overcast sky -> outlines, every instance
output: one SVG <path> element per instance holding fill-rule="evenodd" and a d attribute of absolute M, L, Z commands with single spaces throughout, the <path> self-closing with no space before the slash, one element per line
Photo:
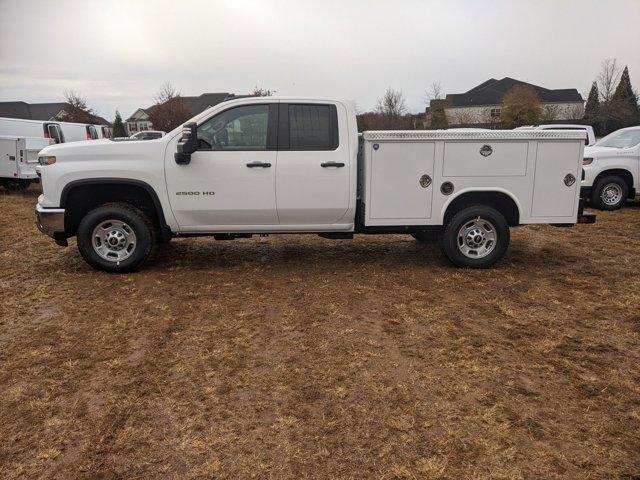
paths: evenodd
<path fill-rule="evenodd" d="M 426 89 L 434 81 L 440 81 L 445 93 L 461 93 L 492 77 L 508 76 L 549 88 L 574 88 L 586 93 L 604 58 L 612 57 L 629 66 L 634 89 L 640 85 L 640 0 L 495 0 L 391 1 L 321 0 L 138 1 L 0 0 L 0 101 L 62 102 L 64 90 L 79 91 L 96 111 L 111 121 L 117 107 L 126 119 L 137 107 L 151 106 L 153 95 L 164 81 L 170 81 L 184 95 L 217 92 L 246 93 L 256 85 L 275 90 L 277 94 L 335 97 L 355 100 L 360 111 L 373 108 L 388 85 L 403 91 L 411 112 L 424 110 Z"/>

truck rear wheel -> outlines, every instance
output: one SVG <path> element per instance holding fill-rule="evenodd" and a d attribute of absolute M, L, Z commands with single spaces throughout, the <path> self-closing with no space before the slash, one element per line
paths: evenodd
<path fill-rule="evenodd" d="M 122 203 L 114 203 L 101 206 L 87 213 L 81 221 L 77 233 L 77 245 L 80 253 L 87 263 L 96 269 L 110 272 L 121 273 L 133 271 L 142 265 L 150 254 L 154 241 L 153 227 L 144 213 L 128 204 Z"/>
<path fill-rule="evenodd" d="M 510 238 L 508 225 L 503 215 L 495 209 L 487 206 L 475 205 L 464 209 L 455 214 L 448 223 L 445 228 L 442 239 L 442 247 L 445 254 L 453 264 L 459 267 L 474 268 L 489 268 L 503 256 L 508 246 Z"/>
<path fill-rule="evenodd" d="M 623 179 L 616 175 L 608 175 L 599 179 L 594 186 L 591 200 L 593 205 L 597 208 L 603 210 L 616 210 L 622 208 L 627 200 L 628 192 L 628 188 L 627 184 Z"/>

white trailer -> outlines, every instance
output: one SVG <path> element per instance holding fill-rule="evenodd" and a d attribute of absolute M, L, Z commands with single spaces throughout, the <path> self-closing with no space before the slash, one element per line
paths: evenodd
<path fill-rule="evenodd" d="M 0 184 L 9 190 L 22 190 L 27 188 L 31 182 L 37 179 L 36 167 L 38 164 L 38 152 L 54 142 L 50 139 L 46 139 L 35 137 L 0 136 Z"/>

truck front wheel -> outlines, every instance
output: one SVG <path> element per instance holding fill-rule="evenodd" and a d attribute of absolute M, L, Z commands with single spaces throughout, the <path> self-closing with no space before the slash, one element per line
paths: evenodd
<path fill-rule="evenodd" d="M 508 225 L 503 215 L 495 209 L 487 206 L 477 205 L 468 207 L 456 213 L 446 225 L 442 238 L 442 247 L 445 254 L 453 264 L 459 267 L 474 268 L 489 268 L 502 257 L 506 251 L 510 238 Z"/>
<path fill-rule="evenodd" d="M 121 273 L 133 271 L 140 267 L 150 254 L 154 242 L 153 227 L 144 213 L 128 204 L 122 203 L 114 203 L 101 206 L 87 213 L 81 221 L 77 233 L 77 245 L 80 253 L 87 263 L 96 269 L 110 272 Z"/>
<path fill-rule="evenodd" d="M 599 179 L 594 186 L 592 196 L 592 204 L 597 208 L 603 210 L 616 210 L 622 208 L 627 200 L 628 192 L 628 187 L 626 182 L 621 178 L 616 175 L 609 175 Z"/>

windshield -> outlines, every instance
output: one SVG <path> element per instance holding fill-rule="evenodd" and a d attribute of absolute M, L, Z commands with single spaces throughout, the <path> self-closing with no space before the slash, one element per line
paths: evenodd
<path fill-rule="evenodd" d="M 595 144 L 598 146 L 616 148 L 630 148 L 640 143 L 640 129 L 635 129 L 633 130 L 624 130 L 612 133 Z"/>

